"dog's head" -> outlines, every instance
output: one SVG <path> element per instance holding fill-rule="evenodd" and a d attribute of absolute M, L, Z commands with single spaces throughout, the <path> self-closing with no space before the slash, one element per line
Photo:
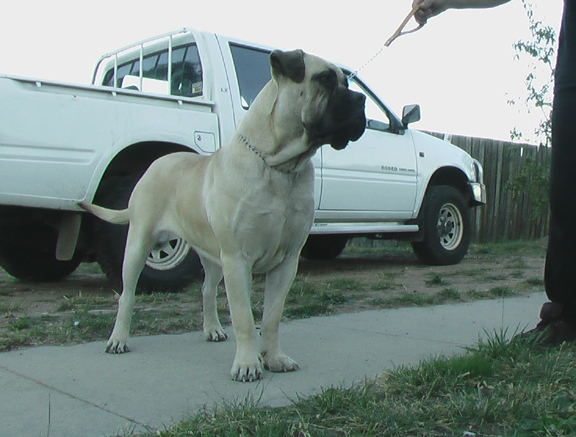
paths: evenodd
<path fill-rule="evenodd" d="M 282 111 L 293 111 L 290 115 L 293 120 L 299 120 L 312 146 L 318 147 L 324 144 L 329 144 L 336 150 L 344 149 L 350 141 L 357 141 L 365 131 L 366 121 L 364 110 L 365 104 L 365 95 L 348 89 L 348 80 L 340 68 L 320 58 L 307 54 L 300 50 L 284 52 L 276 50 L 270 56 L 273 77 L 278 84 L 279 94 L 289 95 L 289 99 L 278 99 L 278 102 L 292 102 L 288 107 L 276 108 Z"/>

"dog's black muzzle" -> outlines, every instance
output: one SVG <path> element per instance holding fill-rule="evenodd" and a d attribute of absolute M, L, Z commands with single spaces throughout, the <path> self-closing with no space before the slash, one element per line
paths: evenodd
<path fill-rule="evenodd" d="M 309 134 L 313 137 L 315 141 L 321 144 L 330 144 L 335 150 L 342 150 L 348 145 L 349 141 L 355 141 L 359 139 L 365 131 L 366 121 L 364 109 L 366 97 L 362 94 L 348 89 L 340 89 L 335 92 L 323 117 L 310 127 Z"/>

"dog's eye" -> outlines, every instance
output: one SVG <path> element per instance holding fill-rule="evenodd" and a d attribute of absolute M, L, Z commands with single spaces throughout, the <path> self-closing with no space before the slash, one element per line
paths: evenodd
<path fill-rule="evenodd" d="M 336 87 L 337 83 L 337 79 L 336 75 L 334 71 L 330 70 L 325 72 L 319 73 L 315 75 L 314 80 L 316 80 L 321 86 L 326 88 L 329 89 L 333 89 Z"/>

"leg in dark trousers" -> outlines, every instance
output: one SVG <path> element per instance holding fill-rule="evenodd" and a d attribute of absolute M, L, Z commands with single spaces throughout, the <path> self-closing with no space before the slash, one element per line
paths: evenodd
<path fill-rule="evenodd" d="M 547 295 L 551 301 L 561 303 L 566 306 L 567 315 L 576 318 L 576 87 L 556 92 L 554 103 L 553 120 L 552 161 L 550 187 L 550 198 L 551 218 L 548 249 L 545 271 L 545 283 Z"/>
<path fill-rule="evenodd" d="M 557 63 L 555 73 L 555 92 L 552 119 L 552 156 L 550 190 L 550 205 L 551 217 L 548 246 L 545 268 L 545 289 L 550 302 L 544 304 L 540 314 L 542 320 L 532 332 L 539 333 L 539 343 L 552 345 L 576 339 L 576 0 L 565 0 L 559 39 Z"/>
<path fill-rule="evenodd" d="M 551 302 L 545 304 L 540 312 L 542 320 L 537 330 L 546 331 L 541 338 L 542 343 L 555 344 L 574 340 L 576 336 L 576 121 L 576 87 L 558 87 L 555 95 L 552 120 L 552 158 L 550 188 L 550 199 L 551 217 L 548 246 L 545 268 L 545 286 L 547 295 Z"/>

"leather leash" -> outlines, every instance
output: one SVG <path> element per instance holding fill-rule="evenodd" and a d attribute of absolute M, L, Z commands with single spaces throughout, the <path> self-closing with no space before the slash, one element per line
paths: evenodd
<path fill-rule="evenodd" d="M 410 20 L 416 13 L 419 9 L 419 5 L 415 5 L 410 12 L 405 18 L 401 24 L 391 37 L 390 37 L 378 51 L 378 52 L 363 65 L 358 69 L 352 73 L 348 75 L 348 79 L 351 79 L 357 76 L 358 72 L 364 68 L 383 52 L 383 50 L 391 45 L 393 41 L 394 41 L 401 36 L 408 34 L 413 33 L 421 29 L 425 25 L 423 24 L 419 25 L 413 29 L 406 31 L 404 29 Z"/>
<path fill-rule="evenodd" d="M 415 32 L 421 29 L 425 24 L 421 24 L 415 28 L 408 31 L 403 31 L 409 21 L 416 13 L 419 9 L 419 4 L 415 5 L 396 31 L 394 33 L 386 42 L 383 47 L 389 47 L 392 43 L 396 39 L 401 36 Z"/>

